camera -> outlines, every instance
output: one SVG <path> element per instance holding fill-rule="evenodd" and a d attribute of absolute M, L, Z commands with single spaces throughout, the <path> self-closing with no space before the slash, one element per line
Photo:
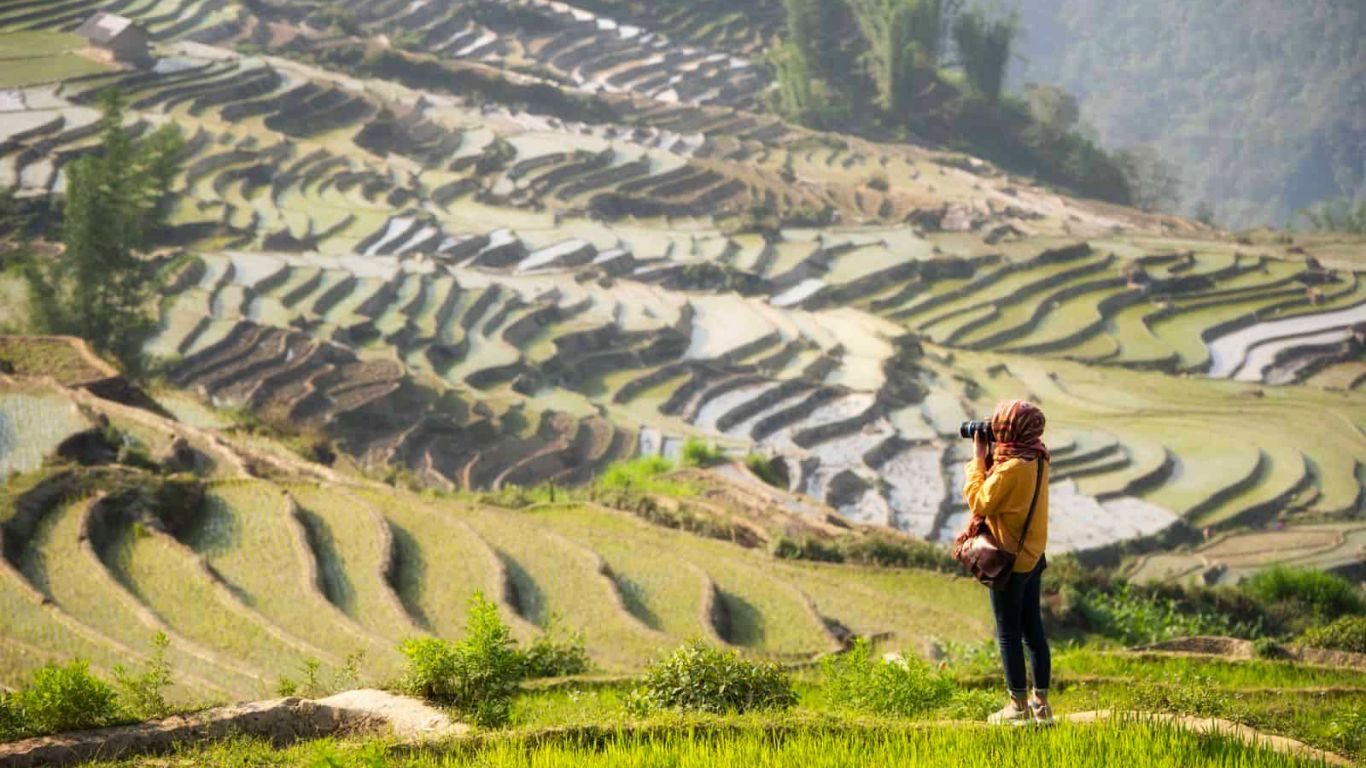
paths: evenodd
<path fill-rule="evenodd" d="M 975 439 L 976 434 L 981 433 L 990 442 L 994 442 L 995 438 L 992 430 L 990 421 L 984 420 L 975 420 L 971 421 L 962 422 L 960 426 L 960 437 L 967 439 Z"/>

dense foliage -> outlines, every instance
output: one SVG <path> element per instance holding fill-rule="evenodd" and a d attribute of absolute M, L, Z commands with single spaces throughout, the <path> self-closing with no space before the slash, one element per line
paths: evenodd
<path fill-rule="evenodd" d="M 1351 615 L 1342 617 L 1328 624 L 1307 629 L 1298 637 L 1298 643 L 1304 646 L 1366 654 L 1366 615 Z"/>
<path fill-rule="evenodd" d="M 479 592 L 470 599 L 469 616 L 464 639 L 457 643 L 429 637 L 406 641 L 401 649 L 409 662 L 401 686 L 407 692 L 447 704 L 479 725 L 499 725 L 507 720 L 511 701 L 525 672 L 525 662 L 516 647 L 509 628 L 499 617 L 497 605 L 489 601 Z"/>
<path fill-rule="evenodd" d="M 1211 203 L 1217 221 L 1227 226 L 1286 223 L 1293 212 L 1328 197 L 1366 198 L 1366 144 L 1361 138 L 1362 29 L 1366 21 L 1366 5 L 1356 0 L 1307 0 L 1290 4 L 1276 0 L 1207 0 L 1195 3 L 1178 0 L 1023 0 L 1019 5 L 1022 26 L 1021 53 L 1011 78 L 1016 90 L 1031 82 L 1057 84 L 1078 95 L 1085 121 L 1095 127 L 1102 145 L 1116 149 L 1148 144 L 1180 170 L 1180 190 L 1185 213 Z"/>
<path fill-rule="evenodd" d="M 911 654 L 903 654 L 890 661 L 874 658 L 871 644 L 860 638 L 847 653 L 825 659 L 822 665 L 823 678 L 827 696 L 832 706 L 879 714 L 903 716 L 915 716 L 946 705 L 955 695 L 956 686 L 952 678 Z"/>
<path fill-rule="evenodd" d="M 39 331 L 77 335 L 130 366 L 138 363 L 142 339 L 151 326 L 146 304 L 158 290 L 157 270 L 143 258 L 169 214 L 171 184 L 179 170 L 184 143 L 177 128 L 170 124 L 138 139 L 124 123 L 124 99 L 116 89 L 101 94 L 101 151 L 81 157 L 66 166 L 67 190 L 61 231 L 64 250 L 59 258 L 33 261 L 26 271 L 30 297 L 30 316 Z"/>
<path fill-rule="evenodd" d="M 1132 201 L 1131 187 L 1142 178 L 1126 176 L 1126 168 L 1078 132 L 1076 114 L 1038 114 L 1034 104 L 1002 93 L 1019 32 L 1018 18 L 957 0 L 786 0 L 787 24 L 783 42 L 770 51 L 769 59 L 778 80 L 771 105 L 789 118 L 811 126 L 852 132 L 905 137 L 908 132 L 926 140 L 969 151 L 1017 172 L 1026 173 L 1085 195 L 1120 203 Z"/>
<path fill-rule="evenodd" d="M 778 664 L 751 661 L 741 658 L 737 651 L 724 651 L 696 641 L 684 645 L 665 658 L 650 665 L 641 686 L 633 693 L 632 706 L 638 712 L 665 710 L 720 713 L 740 713 L 753 710 L 787 709 L 796 703 L 796 696 L 787 673 Z"/>
<path fill-rule="evenodd" d="M 115 690 L 91 674 L 87 661 L 74 660 L 64 664 L 49 663 L 34 672 L 29 682 L 13 694 L 0 701 L 0 736 L 16 737 L 82 729 L 106 725 L 119 721 L 123 716 Z"/>

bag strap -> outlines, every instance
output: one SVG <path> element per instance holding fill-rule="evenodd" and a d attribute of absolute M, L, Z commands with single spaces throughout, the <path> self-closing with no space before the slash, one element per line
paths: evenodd
<path fill-rule="evenodd" d="M 1036 483 L 1028 512 L 1024 524 L 1016 550 L 1016 556 L 1022 550 L 1032 518 L 1034 514 L 1042 479 L 1044 459 L 1040 456 L 1035 459 L 1036 463 Z"/>

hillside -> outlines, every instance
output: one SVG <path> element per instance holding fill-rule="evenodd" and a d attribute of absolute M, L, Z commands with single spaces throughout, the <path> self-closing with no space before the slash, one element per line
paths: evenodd
<path fill-rule="evenodd" d="M 253 414 L 263 425 L 322 436 L 362 465 L 443 489 L 583 483 L 613 461 L 643 452 L 672 455 L 689 435 L 775 456 L 793 489 L 833 506 L 848 519 L 945 541 L 958 525 L 959 420 L 986 412 L 999 397 L 1027 395 L 1045 406 L 1057 459 L 1055 548 L 1086 551 L 1154 535 L 1189 541 L 1197 531 L 1285 520 L 1355 519 L 1362 509 L 1363 366 L 1354 327 L 1364 319 L 1360 242 L 1328 236 L 1287 243 L 1270 235 L 1238 242 L 1196 223 L 1063 196 L 967 156 L 801 130 L 749 108 L 765 74 L 743 57 L 753 39 L 669 15 L 657 37 L 568 6 L 528 4 L 510 18 L 483 4 L 367 9 L 339 17 L 326 3 L 174 4 L 114 4 L 146 22 L 161 48 L 156 66 L 71 77 L 37 68 L 5 96 L 2 176 L 28 196 L 62 192 L 64 164 L 97 148 L 95 95 L 114 85 L 127 95 L 134 132 L 174 121 L 189 144 L 166 245 L 185 250 L 160 304 L 160 331 L 146 346 L 171 384 Z M 0 17 L 11 47 L 86 62 L 67 31 L 100 4 L 83 0 L 58 6 L 6 3 Z M 1275 445 L 1259 439 L 1268 423 L 1279 431 Z"/>
<path fill-rule="evenodd" d="M 1078 97 L 1083 120 L 1092 125 L 1107 149 L 1150 144 L 1176 166 L 1181 182 L 1181 210 L 1192 214 L 1202 202 L 1211 206 L 1221 224 L 1231 227 L 1284 225 L 1295 211 L 1329 198 L 1361 199 L 1366 193 L 1366 161 L 1362 122 L 1366 57 L 1360 42 L 1366 31 L 1366 11 L 1353 0 L 1327 0 L 1290 4 L 1271 1 L 1186 3 L 1155 0 L 1117 4 L 1096 0 L 1027 0 L 1019 4 L 1022 25 L 1021 57 L 1012 76 L 1015 88 L 1030 82 L 1057 84 Z"/>
<path fill-rule="evenodd" d="M 1366 502 L 1366 237 L 1259 230 L 1237 235 L 1194 221 L 1089 199 L 954 148 L 959 127 L 989 134 L 1023 108 L 937 60 L 887 73 L 886 110 L 827 132 L 785 121 L 773 104 L 791 3 L 522 0 L 0 0 L 0 604 L 0 738 L 146 719 L 180 707 L 290 695 L 270 705 L 315 718 L 269 743 L 234 738 L 173 757 L 193 764 L 499 764 L 836 762 L 869 749 L 912 766 L 1017 746 L 1023 762 L 1079 764 L 1097 753 L 1140 764 L 1293 766 L 1365 754 L 1359 634 Z M 1023 746 L 965 728 L 995 708 L 1000 685 L 987 596 L 945 554 L 965 518 L 961 422 L 1023 397 L 1047 412 L 1051 469 L 1047 619 L 1058 644 L 1060 726 Z M 373 685 L 425 697 L 480 727 L 420 748 L 361 732 L 277 752 L 287 741 L 336 731 L 323 695 Z M 639 687 L 676 648 L 690 687 L 730 664 L 772 693 L 781 713 L 657 711 Z M 34 720 L 44 674 L 166 690 L 160 706 L 56 723 Z M 52 328 L 48 314 L 85 309 L 42 285 L 44 270 L 74 262 L 107 294 L 136 274 L 128 313 L 147 322 Z M 419 667 L 458 666 L 481 637 L 504 673 L 464 707 Z M 75 33 L 97 10 L 126 15 L 148 33 L 150 54 L 124 62 Z M 895 125 L 883 121 L 906 94 L 954 106 Z M 1244 177 L 1219 194 L 1231 213 L 1269 193 Z M 120 157 L 166 188 L 115 185 Z M 1096 148 L 1067 131 L 1041 139 L 1085 160 Z M 857 703 L 862 686 L 905 685 L 890 704 Z M 95 203 L 129 188 L 114 224 Z M 576 664 L 530 663 L 549 644 Z"/>

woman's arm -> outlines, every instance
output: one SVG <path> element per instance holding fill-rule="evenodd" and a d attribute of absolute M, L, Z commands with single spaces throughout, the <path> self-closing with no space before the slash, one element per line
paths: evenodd
<path fill-rule="evenodd" d="M 989 475 L 984 461 L 975 457 L 966 466 L 966 481 L 963 490 L 966 502 L 973 515 L 984 517 L 990 517 L 1000 513 L 1000 501 L 1009 496 L 1015 484 L 1014 473 L 997 471 Z"/>

